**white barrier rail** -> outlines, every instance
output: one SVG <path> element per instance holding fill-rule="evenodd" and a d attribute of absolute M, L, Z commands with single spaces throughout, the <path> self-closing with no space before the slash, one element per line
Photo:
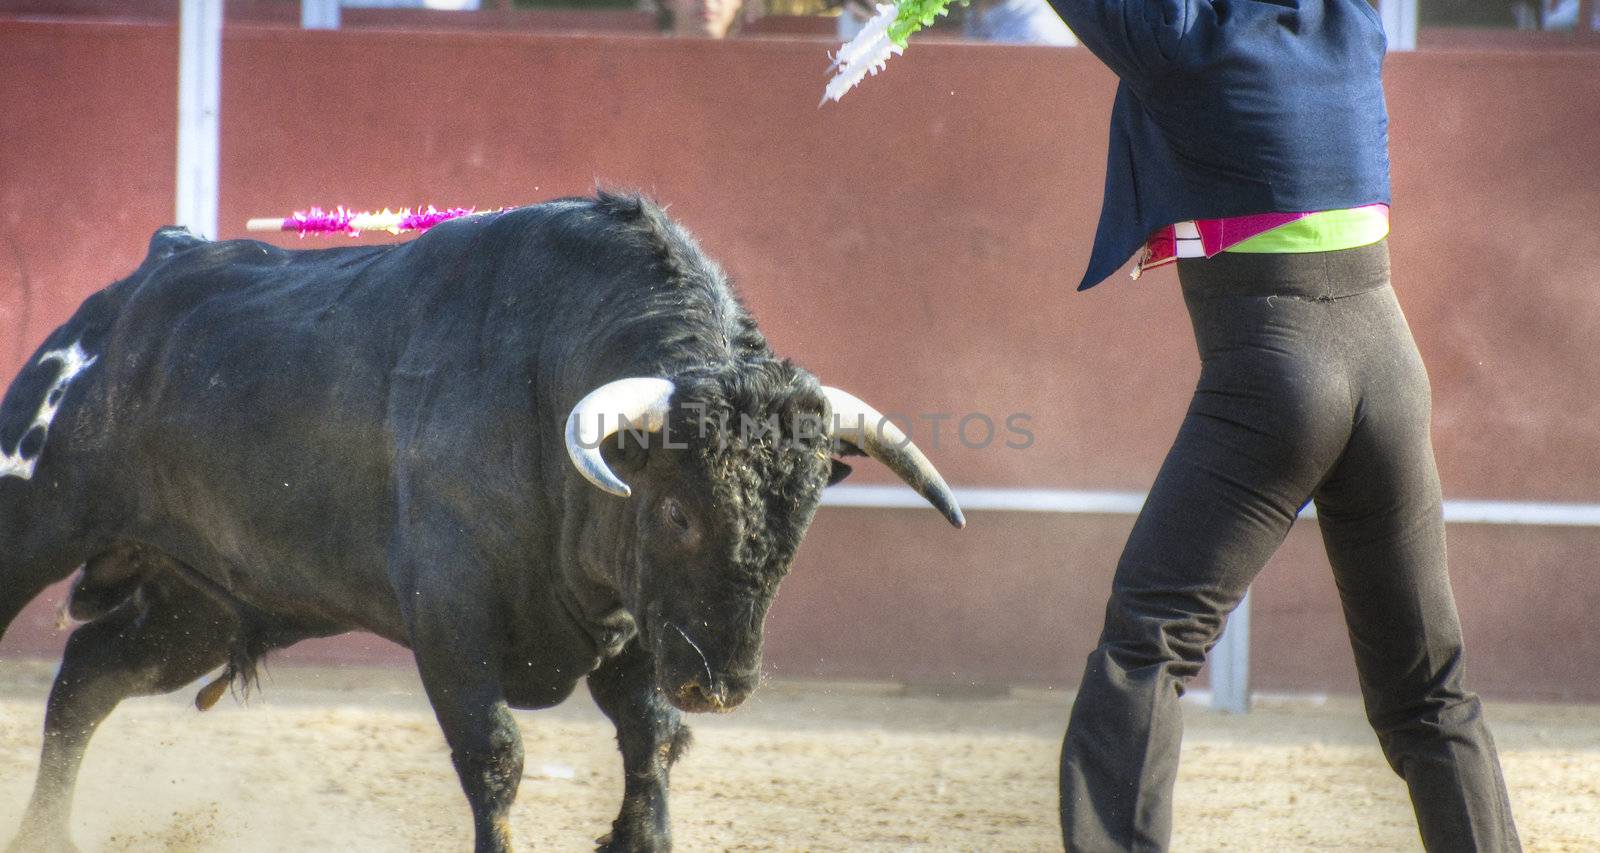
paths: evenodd
<path fill-rule="evenodd" d="M 1137 515 L 1147 496 L 1143 492 L 1001 488 L 961 488 L 953 491 L 964 512 L 981 511 L 1127 515 Z M 1444 500 L 1443 518 L 1449 524 L 1489 524 L 1519 526 L 1600 527 L 1600 504 L 1487 500 Z M 1248 594 L 1228 620 L 1228 625 L 1210 657 L 1213 708 L 1241 714 L 1249 710 L 1249 598 Z M 823 506 L 864 508 L 915 509 L 926 505 L 921 497 L 905 486 L 839 485 L 824 491 Z M 1308 507 L 1300 516 L 1314 519 L 1314 508 Z"/>
<path fill-rule="evenodd" d="M 957 488 L 953 492 L 964 511 L 1042 512 L 1084 514 L 1137 514 L 1145 501 L 1144 492 L 1009 488 Z M 1561 526 L 1600 527 L 1600 503 L 1578 503 L 1464 499 L 1443 501 L 1444 520 L 1449 524 L 1492 524 L 1522 526 Z M 899 485 L 838 485 L 825 490 L 822 502 L 824 506 L 911 509 L 925 506 L 923 499 L 910 489 Z M 1300 516 L 1315 519 L 1314 508 L 1308 507 Z"/>

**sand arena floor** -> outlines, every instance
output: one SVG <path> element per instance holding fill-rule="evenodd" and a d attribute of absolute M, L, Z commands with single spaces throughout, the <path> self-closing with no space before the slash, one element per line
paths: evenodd
<path fill-rule="evenodd" d="M 470 849 L 469 818 L 440 734 L 411 671 L 387 669 L 320 670 L 278 666 L 245 706 L 229 698 L 202 715 L 188 704 L 193 692 L 125 702 L 100 731 L 88 753 L 75 804 L 74 837 L 84 851 L 430 851 Z M 1059 845 L 1055 817 L 1056 757 L 1071 696 L 1044 690 L 959 698 L 887 685 L 776 683 L 732 715 L 695 718 L 697 743 L 674 774 L 672 805 L 677 848 L 686 851 L 1048 850 Z M 1403 787 L 1386 767 L 1354 701 L 1262 700 L 1252 715 L 1230 717 L 1193 704 L 1187 717 L 1174 842 L 1176 851 L 1419 850 Z M 1600 708 L 1492 704 L 1488 712 L 1500 746 L 1525 844 L 1530 851 L 1600 851 Z M 512 818 L 520 850 L 582 851 L 610 825 L 621 792 L 621 769 L 609 727 L 581 688 L 569 703 L 551 711 L 518 713 L 526 748 L 526 773 Z M 0 842 L 14 833 L 36 769 L 49 665 L 0 661 Z"/>

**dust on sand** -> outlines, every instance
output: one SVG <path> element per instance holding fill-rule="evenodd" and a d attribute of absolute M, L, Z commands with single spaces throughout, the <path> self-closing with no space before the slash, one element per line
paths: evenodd
<path fill-rule="evenodd" d="M 392 669 L 305 669 L 283 666 L 271 671 L 246 705 L 228 699 L 203 715 L 188 704 L 193 692 L 125 702 L 100 730 L 88 752 L 76 799 L 73 836 L 84 851 L 430 851 L 471 849 L 469 818 L 440 734 L 412 672 Z M 870 684 L 776 683 L 732 715 L 695 718 L 696 744 L 673 774 L 672 819 L 679 849 L 691 851 L 1045 850 L 1058 847 L 1055 762 L 1071 696 L 1050 690 L 963 697 Z M 1189 706 L 1176 809 L 1175 851 L 1415 850 L 1419 848 L 1403 785 L 1387 768 L 1353 700 L 1262 700 L 1250 715 L 1231 716 Z M 1526 847 L 1532 851 L 1600 851 L 1600 707 L 1496 705 L 1489 708 Z M 611 728 L 582 691 L 558 709 L 517 714 L 525 741 L 526 771 L 512 819 L 519 849 L 582 851 L 610 826 L 623 786 Z M 50 667 L 36 662 L 0 662 L 0 842 L 14 833 L 35 772 Z"/>

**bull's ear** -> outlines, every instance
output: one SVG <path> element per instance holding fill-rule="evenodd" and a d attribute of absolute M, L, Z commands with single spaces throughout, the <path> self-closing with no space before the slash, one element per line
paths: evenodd
<path fill-rule="evenodd" d="M 840 482 L 850 475 L 853 470 L 851 466 L 835 458 L 831 460 L 831 470 L 827 485 L 832 486 Z"/>
<path fill-rule="evenodd" d="M 863 457 L 867 455 L 863 450 L 851 442 L 843 440 L 835 440 L 833 450 L 834 456 L 831 460 L 831 470 L 827 485 L 832 486 L 844 480 L 853 470 L 852 466 L 842 461 L 838 456 L 859 456 Z"/>

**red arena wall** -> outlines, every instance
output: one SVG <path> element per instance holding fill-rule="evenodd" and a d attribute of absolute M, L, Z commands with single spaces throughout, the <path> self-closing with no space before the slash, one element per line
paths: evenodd
<path fill-rule="evenodd" d="M 818 109 L 829 42 L 798 37 L 696 42 L 641 36 L 374 30 L 319 32 L 244 23 L 224 33 L 221 236 L 241 237 L 245 220 L 313 205 L 514 205 L 588 191 L 597 183 L 652 192 L 726 265 L 777 349 L 886 410 L 913 416 L 913 434 L 956 487 L 1141 491 L 1148 486 L 1183 412 L 1198 366 L 1171 271 L 1074 294 L 1099 206 L 1112 77 L 1084 50 L 927 42 L 837 104 Z M 1394 169 L 1394 279 L 1434 378 L 1436 446 L 1448 498 L 1600 504 L 1600 358 L 1600 244 L 1577 231 L 1599 211 L 1600 53 L 1477 52 L 1396 54 L 1387 67 Z M 953 683 L 1072 685 L 1091 646 L 1129 516 L 977 511 L 959 534 L 928 510 L 833 507 L 823 509 L 768 622 L 772 674 Z M 151 232 L 172 217 L 178 39 L 172 25 L 0 21 L 0 376 L 11 377 L 40 340 L 89 293 L 133 269 Z M 1457 524 L 1450 529 L 1453 572 L 1477 690 L 1505 697 L 1600 701 L 1600 582 L 1595 581 L 1599 528 Z M 1302 523 L 1262 577 L 1254 592 L 1252 683 L 1259 690 L 1355 692 L 1337 599 L 1313 523 Z M 41 600 L 11 629 L 0 654 L 37 654 L 59 649 L 52 602 Z M 307 643 L 286 657 L 398 661 L 404 652 L 367 637 Z M 990 417 L 1001 431 L 987 448 L 965 447 L 956 430 L 960 417 Z M 1025 415 L 1031 446 L 1006 448 L 1005 418 Z M 888 483 L 885 473 L 863 464 L 853 482 Z"/>

